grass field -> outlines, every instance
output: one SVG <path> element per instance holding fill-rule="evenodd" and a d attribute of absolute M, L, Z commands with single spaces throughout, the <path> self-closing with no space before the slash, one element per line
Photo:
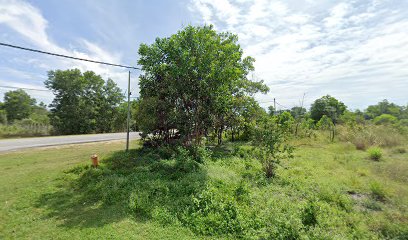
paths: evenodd
<path fill-rule="evenodd" d="M 163 227 L 157 224 L 143 221 L 138 221 L 122 212 L 118 212 L 116 206 L 99 208 L 98 202 L 77 201 L 80 196 L 68 191 L 61 195 L 56 194 L 67 184 L 72 180 L 70 174 L 66 171 L 79 166 L 85 166 L 90 164 L 90 155 L 97 152 L 102 159 L 109 158 L 114 151 L 118 151 L 124 148 L 124 142 L 110 142 L 108 143 L 87 144 L 41 149 L 31 149 L 19 152 L 0 154 L 0 199 L 2 206 L 0 210 L 0 239 L 125 239 L 158 239 L 195 238 L 188 230 L 175 227 Z M 135 147 L 135 142 L 131 145 Z"/>
<path fill-rule="evenodd" d="M 250 147 L 244 144 L 237 143 L 214 149 L 214 154 L 201 164 L 169 157 L 166 151 L 148 151 L 141 149 L 137 142 L 132 143 L 133 150 L 128 154 L 122 152 L 123 142 L 87 144 L 0 154 L 0 200 L 2 204 L 0 211 L 0 239 L 162 239 L 227 238 L 304 239 L 379 239 L 383 238 L 408 239 L 408 160 L 407 145 L 383 149 L 383 158 L 379 161 L 370 160 L 366 151 L 355 150 L 354 145 L 346 143 L 329 143 L 322 140 L 305 140 L 298 141 L 294 159 L 284 161 L 278 169 L 277 178 L 269 180 L 263 176 L 259 162 L 250 156 Z M 90 169 L 90 155 L 96 152 L 102 157 L 102 166 L 98 169 Z"/>

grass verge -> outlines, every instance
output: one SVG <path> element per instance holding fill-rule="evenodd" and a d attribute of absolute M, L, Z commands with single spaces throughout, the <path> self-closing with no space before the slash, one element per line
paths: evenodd
<path fill-rule="evenodd" d="M 213 154 L 198 163 L 181 150 L 162 149 L 155 150 L 143 149 L 135 142 L 130 153 L 122 152 L 123 144 L 118 142 L 79 145 L 11 153 L 0 155 L 1 210 L 0 227 L 0 237 L 25 239 L 29 238 L 60 239 L 106 238 L 117 239 L 130 238 L 151 239 L 235 238 L 294 239 L 380 239 L 384 238 L 403 239 L 408 236 L 408 154 L 391 148 L 383 150 L 383 161 L 369 161 L 365 152 L 356 150 L 355 145 L 343 143 L 330 143 L 306 140 L 298 143 L 294 159 L 281 162 L 277 170 L 277 178 L 265 179 L 260 163 L 251 156 L 251 147 L 243 143 L 229 143 L 220 148 L 213 148 Z M 101 167 L 97 169 L 90 168 L 89 156 L 95 152 L 102 156 Z"/>

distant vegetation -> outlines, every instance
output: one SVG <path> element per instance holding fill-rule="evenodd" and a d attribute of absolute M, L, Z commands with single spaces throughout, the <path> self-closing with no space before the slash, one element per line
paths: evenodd
<path fill-rule="evenodd" d="M 54 92 L 55 97 L 53 101 L 50 105 L 50 121 L 56 133 L 61 134 L 72 134 L 103 133 L 117 131 L 123 131 L 126 118 L 126 114 L 119 108 L 124 107 L 123 103 L 124 97 L 121 91 L 113 80 L 109 79 L 107 81 L 103 80 L 101 76 L 97 75 L 93 72 L 89 71 L 82 73 L 77 69 L 62 71 L 60 70 L 48 72 L 48 78 L 45 82 L 46 87 Z"/>
<path fill-rule="evenodd" d="M 126 128 L 127 104 L 124 99 L 121 89 L 111 79 L 105 80 L 100 76 L 91 71 L 81 73 L 79 69 L 50 71 L 48 74 L 49 78 L 45 83 L 46 87 L 51 90 L 55 96 L 53 102 L 47 107 L 44 103 L 36 104 L 36 100 L 31 97 L 23 90 L 10 91 L 5 94 L 3 103 L 0 102 L 0 137 L 17 137 L 50 135 L 73 134 L 101 133 L 114 132 L 123 132 Z M 132 106 L 136 103 L 132 101 Z M 132 122 L 132 127 L 134 130 L 134 125 Z"/>
<path fill-rule="evenodd" d="M 0 137 L 26 136 L 47 135 L 50 133 L 51 128 L 48 115 L 48 111 L 45 104 L 41 102 L 37 104 L 35 99 L 31 98 L 24 90 L 16 90 L 7 92 L 4 94 L 4 103 L 0 102 Z"/>

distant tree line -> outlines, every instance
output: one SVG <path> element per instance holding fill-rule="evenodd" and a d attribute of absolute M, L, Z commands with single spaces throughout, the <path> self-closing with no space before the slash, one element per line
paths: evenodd
<path fill-rule="evenodd" d="M 112 79 L 105 80 L 91 71 L 82 73 L 77 69 L 63 70 L 49 71 L 48 78 L 45 82 L 45 86 L 54 93 L 54 99 L 48 107 L 42 102 L 37 104 L 35 99 L 28 95 L 25 91 L 21 89 L 5 93 L 3 102 L 0 102 L 0 123 L 3 127 L 0 130 L 0 135 L 26 135 L 71 134 L 102 133 L 110 132 L 125 131 L 126 127 L 127 105 L 124 101 L 124 97 L 121 90 Z M 23 127 L 25 131 L 16 131 Z M 38 131 L 41 126 L 42 131 Z"/>

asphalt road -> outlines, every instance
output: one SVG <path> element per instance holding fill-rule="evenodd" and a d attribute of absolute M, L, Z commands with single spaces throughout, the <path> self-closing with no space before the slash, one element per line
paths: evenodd
<path fill-rule="evenodd" d="M 28 148 L 42 147 L 51 146 L 71 144 L 88 143 L 93 142 L 97 142 L 117 140 L 126 140 L 126 133 L 107 133 L 105 134 L 100 134 L 78 135 L 57 136 L 47 137 L 21 138 L 19 139 L 6 139 L 0 140 L 0 152 L 4 152 Z M 130 132 L 130 139 L 139 139 L 140 137 L 138 132 Z"/>

